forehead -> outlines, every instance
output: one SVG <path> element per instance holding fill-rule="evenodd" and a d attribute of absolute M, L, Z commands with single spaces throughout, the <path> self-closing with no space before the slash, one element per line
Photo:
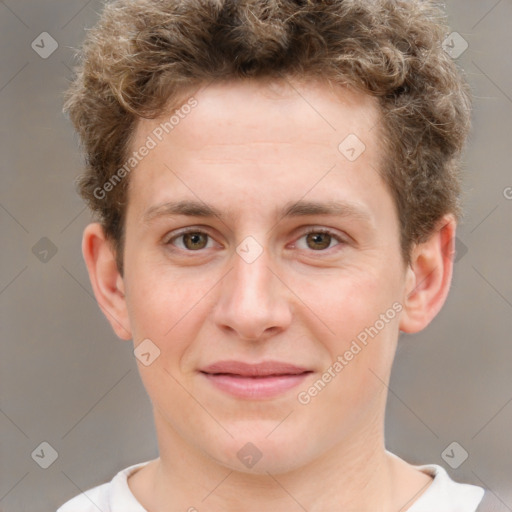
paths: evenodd
<path fill-rule="evenodd" d="M 229 130 L 229 144 L 233 145 L 251 142 L 280 141 L 299 142 L 303 140 L 325 145 L 341 140 L 348 129 L 362 138 L 368 138 L 367 133 L 380 121 L 377 99 L 342 86 L 330 86 L 328 82 L 311 79 L 299 83 L 289 79 L 275 81 L 247 79 L 226 81 L 203 86 L 188 96 L 184 95 L 171 111 L 179 110 L 191 96 L 198 102 L 190 115 L 186 115 L 187 122 L 181 122 L 172 131 L 191 149 L 200 149 L 206 145 L 221 144 L 223 135 Z M 156 120 L 140 120 L 137 133 L 144 136 L 154 125 Z M 168 111 L 158 119 L 156 123 L 164 123 L 172 112 Z M 214 127 L 218 130 L 207 130 Z"/>
<path fill-rule="evenodd" d="M 341 87 L 332 88 L 326 83 L 312 81 L 299 83 L 290 81 L 270 82 L 246 80 L 210 84 L 183 97 L 182 106 L 193 97 L 194 108 L 175 106 L 157 119 L 141 119 L 138 123 L 131 150 L 143 146 L 149 138 L 155 139 L 156 145 L 137 166 L 130 179 L 130 203 L 135 195 L 148 207 L 164 200 L 170 189 L 179 189 L 188 196 L 195 194 L 211 196 L 213 190 L 219 198 L 228 188 L 236 189 L 243 194 L 247 189 L 263 192 L 265 188 L 286 189 L 292 194 L 305 194 L 304 186 L 321 176 L 335 165 L 348 179 L 355 170 L 362 175 L 358 178 L 372 180 L 382 156 L 378 135 L 379 112 L 375 98 Z M 179 176 L 185 176 L 194 186 L 192 191 L 186 184 Z M 357 159 L 351 160 L 355 150 L 362 153 Z M 324 180 L 324 188 L 329 180 Z"/>

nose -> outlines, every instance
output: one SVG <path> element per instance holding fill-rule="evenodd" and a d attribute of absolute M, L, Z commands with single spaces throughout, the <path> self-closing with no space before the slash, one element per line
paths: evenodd
<path fill-rule="evenodd" d="M 260 341 L 284 331 L 290 325 L 292 316 L 290 298 L 291 293 L 275 270 L 268 252 L 264 249 L 255 261 L 249 262 L 235 252 L 232 260 L 234 268 L 222 279 L 219 289 L 219 294 L 214 316 L 216 325 L 223 330 L 235 333 L 238 339 L 254 341 Z"/>

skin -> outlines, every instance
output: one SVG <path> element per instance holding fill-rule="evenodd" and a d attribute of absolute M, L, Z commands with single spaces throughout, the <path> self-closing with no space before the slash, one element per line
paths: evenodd
<path fill-rule="evenodd" d="M 401 258 L 398 218 L 394 202 L 378 171 L 383 155 L 378 136 L 379 112 L 374 98 L 342 88 L 334 90 L 315 82 L 282 84 L 250 81 L 215 84 L 193 92 L 198 104 L 131 172 L 129 185 L 123 277 L 116 268 L 115 255 L 99 224 L 93 223 L 84 231 L 83 250 L 96 298 L 119 338 L 134 340 L 135 348 L 148 337 L 161 352 L 149 367 L 138 362 L 141 377 L 152 403 L 161 456 L 128 478 L 134 496 L 150 512 L 183 511 L 195 506 L 200 512 L 280 510 L 284 512 L 300 510 L 298 503 L 309 511 L 405 511 L 428 487 L 432 478 L 384 450 L 384 418 L 388 384 L 399 332 L 416 332 L 427 326 L 443 305 L 452 279 L 452 253 L 455 219 L 445 215 L 428 241 L 412 248 L 410 265 Z M 225 358 L 253 362 L 275 359 L 306 367 L 313 371 L 301 385 L 274 398 L 259 400 L 236 398 L 214 388 L 198 371 L 205 366 Z M 363 330 L 373 324 L 397 302 L 403 309 L 306 405 L 297 402 L 297 393 L 309 388 Z M 335 200 L 352 205 L 345 215 L 312 215 L 284 218 L 279 213 L 283 207 L 301 200 L 322 202 Z M 223 217 L 171 216 L 154 207 L 175 200 L 196 200 L 219 209 Z M 367 146 L 364 152 L 352 163 L 337 149 L 341 141 L 352 132 Z M 132 147 L 139 148 L 165 117 L 139 121 Z M 249 264 L 235 250 L 250 235 L 264 251 Z M 244 467 L 236 453 L 249 441 L 263 454 L 252 468 Z M 191 241 L 176 233 L 185 226 L 209 235 Z M 307 237 L 307 228 L 329 228 L 334 236 Z"/>

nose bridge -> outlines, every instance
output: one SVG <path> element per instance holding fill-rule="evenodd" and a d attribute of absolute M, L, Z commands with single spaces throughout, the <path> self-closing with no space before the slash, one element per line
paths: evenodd
<path fill-rule="evenodd" d="M 254 250 L 250 243 L 242 242 L 237 249 L 237 255 L 234 259 L 234 269 L 233 276 L 235 293 L 242 302 L 249 302 L 249 306 L 252 300 L 257 300 L 261 307 L 272 300 L 271 294 L 272 282 L 273 276 L 269 269 L 271 259 L 268 250 L 262 248 L 260 255 L 251 254 Z"/>
<path fill-rule="evenodd" d="M 290 314 L 282 288 L 283 286 L 270 269 L 273 265 L 271 253 L 251 237 L 247 237 L 237 247 L 232 259 L 233 268 L 223 281 L 216 310 L 216 321 L 219 327 L 230 328 L 235 331 L 240 338 L 256 340 L 272 332 L 285 328 L 290 320 Z"/>

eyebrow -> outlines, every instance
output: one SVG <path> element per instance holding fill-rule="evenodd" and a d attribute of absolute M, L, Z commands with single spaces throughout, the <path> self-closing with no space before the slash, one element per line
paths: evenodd
<path fill-rule="evenodd" d="M 328 215 L 346 217 L 353 217 L 359 220 L 370 222 L 371 218 L 370 214 L 363 208 L 353 203 L 333 200 L 324 202 L 299 200 L 299 201 L 286 203 L 280 212 L 279 219 L 305 216 L 320 215 Z M 212 206 L 200 201 L 192 200 L 181 200 L 179 201 L 171 201 L 155 205 L 149 208 L 143 215 L 143 221 L 148 223 L 159 217 L 180 216 L 186 216 L 206 218 L 211 218 L 216 217 L 222 220 L 225 216 L 222 211 Z"/>

